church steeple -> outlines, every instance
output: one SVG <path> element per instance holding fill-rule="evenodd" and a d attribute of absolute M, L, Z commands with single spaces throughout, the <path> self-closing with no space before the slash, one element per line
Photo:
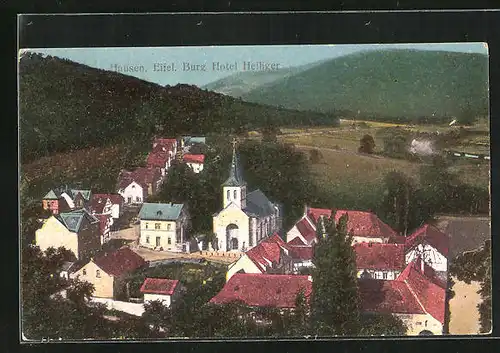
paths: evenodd
<path fill-rule="evenodd" d="M 229 175 L 228 179 L 223 183 L 223 186 L 241 186 L 246 185 L 240 168 L 239 160 L 238 156 L 236 152 L 236 146 L 237 142 L 236 139 L 233 139 L 232 144 L 233 146 L 232 161 L 230 166 Z"/>
<path fill-rule="evenodd" d="M 240 166 L 239 159 L 236 150 L 236 146 L 237 142 L 236 139 L 233 139 L 232 144 L 233 148 L 232 159 L 229 171 L 229 176 L 227 180 L 222 184 L 223 188 L 223 206 L 224 208 L 231 203 L 234 203 L 242 209 L 246 208 L 246 183 L 243 177 L 242 172 Z"/>

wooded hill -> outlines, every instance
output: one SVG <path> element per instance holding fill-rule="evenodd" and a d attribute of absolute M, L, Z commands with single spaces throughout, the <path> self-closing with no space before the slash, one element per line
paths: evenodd
<path fill-rule="evenodd" d="M 460 118 L 464 114 L 488 116 L 488 57 L 482 54 L 439 51 L 428 51 L 401 49 L 365 51 L 336 58 L 305 68 L 300 68 L 262 80 L 258 74 L 246 73 L 246 76 L 231 76 L 204 87 L 212 87 L 217 91 L 251 102 L 280 106 L 284 108 L 325 112 L 336 112 L 348 117 L 352 116 L 364 120 L 371 120 L 420 123 L 449 123 L 452 118 Z"/>
<path fill-rule="evenodd" d="M 339 120 L 334 114 L 291 110 L 243 102 L 237 99 L 189 85 L 163 86 L 118 73 L 93 68 L 64 59 L 27 52 L 20 59 L 19 67 L 20 81 L 20 124 L 21 158 L 23 163 L 57 152 L 130 141 L 138 142 L 148 140 L 155 134 L 174 136 L 185 134 L 232 133 L 265 128 L 270 126 L 335 125 Z"/>

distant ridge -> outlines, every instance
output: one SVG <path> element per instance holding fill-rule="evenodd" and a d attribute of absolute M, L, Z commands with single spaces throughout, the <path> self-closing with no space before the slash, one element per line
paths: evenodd
<path fill-rule="evenodd" d="M 249 83 L 246 87 L 240 86 L 235 94 L 245 101 L 280 106 L 291 109 L 319 111 L 319 112 L 348 111 L 384 116 L 406 117 L 431 116 L 458 116 L 466 111 L 485 116 L 488 112 L 488 57 L 482 54 L 441 51 L 431 51 L 400 49 L 364 51 L 328 60 L 303 70 L 291 71 L 281 77 L 269 77 L 268 81 L 253 88 Z M 218 83 L 218 92 L 231 92 L 231 80 L 227 77 L 228 87 L 221 86 L 223 82 Z M 244 81 L 252 82 L 251 78 L 247 76 Z"/>

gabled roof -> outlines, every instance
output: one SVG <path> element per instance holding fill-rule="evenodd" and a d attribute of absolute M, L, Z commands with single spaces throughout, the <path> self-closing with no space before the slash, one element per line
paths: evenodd
<path fill-rule="evenodd" d="M 119 188 L 124 189 L 134 181 L 140 185 L 144 188 L 147 189 L 148 184 L 153 184 L 161 179 L 161 173 L 158 168 L 154 168 L 140 167 L 131 172 L 129 171 L 121 171 L 120 176 Z"/>
<path fill-rule="evenodd" d="M 178 280 L 174 280 L 161 278 L 146 278 L 141 286 L 140 291 L 142 293 L 152 294 L 171 295 L 173 294 L 179 282 Z"/>
<path fill-rule="evenodd" d="M 362 279 L 358 281 L 361 306 L 363 311 L 396 314 L 426 314 L 415 297 L 405 283 L 395 280 L 386 280 Z"/>
<path fill-rule="evenodd" d="M 286 243 L 285 242 L 280 236 L 278 233 L 274 233 L 273 235 L 269 237 L 264 239 L 262 242 L 270 242 L 275 243 L 283 247 L 286 247 Z"/>
<path fill-rule="evenodd" d="M 245 253 L 248 258 L 258 267 L 260 271 L 265 272 L 268 266 L 269 268 L 274 263 L 279 263 L 281 258 L 282 250 L 283 249 L 289 250 L 286 244 L 277 234 L 270 237 L 265 239 Z"/>
<path fill-rule="evenodd" d="M 404 245 L 393 244 L 375 243 L 370 244 L 364 243 L 359 243 L 354 245 L 354 249 L 356 256 L 356 264 L 358 270 L 366 269 L 377 270 L 403 270 L 405 263 L 405 249 Z"/>
<path fill-rule="evenodd" d="M 310 295 L 312 290 L 312 283 L 308 276 L 296 275 L 253 274 L 239 273 L 235 273 L 229 280 L 218 294 L 210 300 L 211 303 L 220 304 L 228 303 L 234 301 L 243 301 L 247 306 L 255 307 L 294 308 L 297 296 L 302 289 L 307 299 Z"/>
<path fill-rule="evenodd" d="M 308 220 L 304 217 L 300 221 L 296 223 L 296 226 L 301 235 L 303 236 L 306 241 L 310 242 L 317 238 L 316 234 L 316 230 L 312 227 Z"/>
<path fill-rule="evenodd" d="M 188 145 L 190 145 L 196 143 L 205 144 L 206 142 L 206 138 L 204 137 L 195 137 L 187 136 L 185 137 L 184 138 L 184 143 Z"/>
<path fill-rule="evenodd" d="M 144 203 L 141 208 L 139 214 L 139 218 L 145 220 L 152 220 L 173 221 L 177 220 L 181 214 L 184 204 L 162 203 Z"/>
<path fill-rule="evenodd" d="M 45 200 L 56 200 L 60 198 L 60 194 L 58 192 L 56 195 L 56 191 L 55 191 L 51 189 L 43 198 Z"/>
<path fill-rule="evenodd" d="M 154 151 L 153 151 L 148 154 L 147 161 L 146 161 L 148 166 L 150 166 L 158 168 L 165 168 L 168 160 L 169 159 L 168 152 Z"/>
<path fill-rule="evenodd" d="M 307 207 L 306 214 L 312 222 L 313 224 L 317 224 L 320 217 L 324 216 L 322 217 L 330 218 L 331 214 L 331 210 L 329 209 L 325 209 L 317 208 Z"/>
<path fill-rule="evenodd" d="M 68 230 L 75 233 L 79 232 L 85 218 L 90 224 L 94 224 L 99 222 L 99 219 L 92 215 L 85 209 L 79 209 L 73 211 L 61 213 L 55 216 L 57 220 L 63 224 Z"/>
<path fill-rule="evenodd" d="M 104 209 L 105 206 L 108 200 L 108 198 L 103 198 L 95 197 L 93 196 L 91 205 L 92 211 L 93 211 L 97 214 L 99 214 L 103 213 Z"/>
<path fill-rule="evenodd" d="M 448 255 L 449 245 L 449 239 L 447 235 L 436 228 L 427 224 L 414 231 L 411 235 L 407 237 L 406 244 L 409 250 L 410 249 L 423 242 L 426 242 L 437 250 L 446 257 Z"/>
<path fill-rule="evenodd" d="M 293 260 L 312 260 L 314 255 L 314 249 L 312 246 L 302 245 L 296 245 L 294 246 L 289 246 L 289 253 Z"/>
<path fill-rule="evenodd" d="M 110 200 L 112 204 L 117 204 L 121 205 L 124 201 L 124 198 L 119 194 L 93 194 L 92 199 L 93 197 L 93 200 L 99 199 L 103 200 L 108 199 Z"/>
<path fill-rule="evenodd" d="M 110 275 L 115 276 L 120 276 L 126 273 L 145 266 L 148 263 L 140 256 L 127 247 L 123 247 L 115 251 L 107 253 L 104 253 L 97 257 L 92 260 L 95 264 L 105 272 Z"/>
<path fill-rule="evenodd" d="M 203 164 L 204 162 L 205 156 L 201 154 L 197 155 L 198 154 L 184 154 L 183 157 L 184 162 L 189 163 L 194 163 Z"/>
<path fill-rule="evenodd" d="M 173 138 L 155 138 L 153 142 L 153 148 L 154 148 L 159 145 L 162 146 L 166 147 L 168 149 L 172 147 L 173 145 L 177 144 L 177 140 Z"/>
<path fill-rule="evenodd" d="M 84 199 L 88 201 L 90 201 L 91 197 L 91 190 L 79 189 L 72 189 L 70 190 L 72 198 L 75 199 L 75 197 L 79 194 L 81 194 Z"/>
<path fill-rule="evenodd" d="M 306 244 L 297 236 L 287 243 L 288 245 L 293 246 L 306 246 Z"/>
<path fill-rule="evenodd" d="M 111 217 L 112 219 L 111 215 L 104 215 L 100 214 L 95 216 L 99 221 L 99 227 L 101 236 L 104 233 L 109 224 Z"/>
<path fill-rule="evenodd" d="M 418 270 L 417 269 L 414 261 L 407 265 L 407 266 L 403 272 L 398 276 L 397 281 L 406 283 L 426 312 L 442 323 L 444 323 L 446 294 L 446 289 L 436 283 Z"/>
<path fill-rule="evenodd" d="M 260 189 L 251 192 L 246 195 L 246 207 L 242 210 L 246 213 L 250 215 L 254 215 L 260 217 L 266 217 L 271 215 L 275 213 L 275 210 L 273 205 L 266 196 Z"/>

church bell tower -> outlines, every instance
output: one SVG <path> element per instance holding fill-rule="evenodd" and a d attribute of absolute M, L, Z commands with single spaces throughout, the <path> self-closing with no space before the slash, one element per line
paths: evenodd
<path fill-rule="evenodd" d="M 222 184 L 223 198 L 223 208 L 226 208 L 229 204 L 233 203 L 241 209 L 244 209 L 246 206 L 246 182 L 244 181 L 240 167 L 239 160 L 236 150 L 236 146 L 237 142 L 236 139 L 233 139 L 232 144 L 233 148 L 232 155 L 232 160 L 229 171 L 229 176 L 227 180 Z"/>

